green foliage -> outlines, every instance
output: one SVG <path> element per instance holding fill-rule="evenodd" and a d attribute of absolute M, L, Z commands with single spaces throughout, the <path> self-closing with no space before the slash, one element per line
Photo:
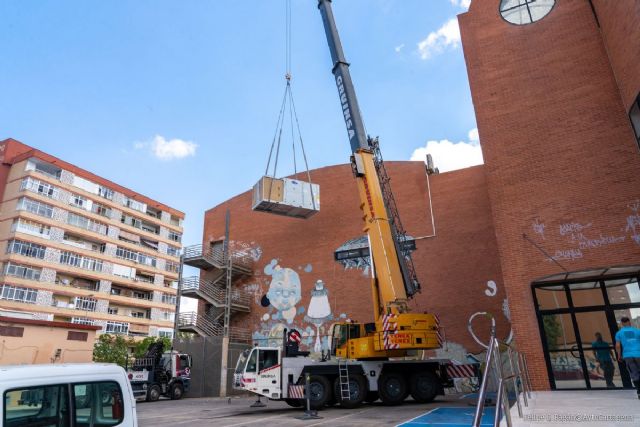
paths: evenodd
<path fill-rule="evenodd" d="M 126 368 L 128 362 L 128 347 L 132 346 L 134 343 L 132 339 L 126 339 L 122 336 L 118 335 L 103 334 L 98 337 L 96 344 L 94 344 L 93 357 L 93 362 L 110 363 L 114 363 Z"/>
<path fill-rule="evenodd" d="M 172 342 L 169 338 L 165 337 L 147 337 L 135 344 L 134 352 L 134 356 L 137 358 L 143 357 L 150 345 L 156 342 L 161 342 L 163 345 L 163 352 L 168 350 L 172 347 Z"/>
<path fill-rule="evenodd" d="M 562 330 L 560 322 L 558 320 L 556 315 L 544 315 L 543 318 L 543 325 L 546 337 L 547 345 L 549 350 L 554 350 L 558 348 L 558 340 L 562 335 Z"/>

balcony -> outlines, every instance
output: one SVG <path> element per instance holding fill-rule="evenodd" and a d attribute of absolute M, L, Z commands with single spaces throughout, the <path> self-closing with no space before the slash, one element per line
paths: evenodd
<path fill-rule="evenodd" d="M 222 244 L 217 244 L 210 248 L 206 248 L 202 245 L 196 245 L 185 247 L 184 250 L 183 260 L 184 264 L 205 270 L 212 270 L 216 269 L 223 270 L 227 268 L 227 264 L 223 253 Z M 231 260 L 233 273 L 237 274 L 252 275 L 253 260 L 250 257 L 242 255 L 231 254 Z"/>
<path fill-rule="evenodd" d="M 224 334 L 224 327 L 216 321 L 212 320 L 205 316 L 199 315 L 195 312 L 180 313 L 178 320 L 178 329 L 181 331 L 195 333 L 201 336 L 217 336 L 222 337 Z M 233 327 L 229 329 L 229 337 L 232 342 L 241 342 L 246 343 L 251 341 L 251 332 L 247 329 Z"/>
<path fill-rule="evenodd" d="M 227 297 L 227 289 L 224 284 L 225 276 L 224 274 L 215 281 L 202 280 L 198 277 L 192 277 L 184 278 L 181 283 L 181 295 L 192 298 L 197 298 L 202 299 L 214 306 L 222 308 L 225 306 Z M 231 306 L 232 310 L 248 312 L 250 311 L 251 296 L 248 293 L 237 289 L 231 289 Z"/>

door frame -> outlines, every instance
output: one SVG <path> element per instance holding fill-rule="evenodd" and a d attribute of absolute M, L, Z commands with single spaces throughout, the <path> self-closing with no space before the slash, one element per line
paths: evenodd
<path fill-rule="evenodd" d="M 543 352 L 547 370 L 550 388 L 554 390 L 616 390 L 633 388 L 629 375 L 624 365 L 615 360 L 624 386 L 615 388 L 597 387 L 591 387 L 588 369 L 576 316 L 579 313 L 603 311 L 612 337 L 615 337 L 618 328 L 614 311 L 635 308 L 640 309 L 640 302 L 635 303 L 611 304 L 608 297 L 606 281 L 626 278 L 635 279 L 640 291 L 640 275 L 637 273 L 625 274 L 591 277 L 580 277 L 580 279 L 572 280 L 563 279 L 555 281 L 534 281 L 531 285 L 532 292 Z M 571 319 L 586 387 L 574 388 L 557 388 L 551 362 L 550 354 L 558 351 L 549 349 L 543 322 L 543 315 L 569 314 Z M 574 307 L 573 302 L 571 285 L 576 285 L 597 281 L 603 297 L 603 304 Z M 567 300 L 567 307 L 552 309 L 540 309 L 535 289 L 550 287 L 562 286 Z M 615 347 L 615 338 L 611 344 Z"/>

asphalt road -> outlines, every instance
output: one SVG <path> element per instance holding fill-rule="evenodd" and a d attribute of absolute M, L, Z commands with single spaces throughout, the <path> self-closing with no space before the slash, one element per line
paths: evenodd
<path fill-rule="evenodd" d="M 322 419 L 302 421 L 295 418 L 304 414 L 304 410 L 291 408 L 283 402 L 267 401 L 263 399 L 267 406 L 263 408 L 251 408 L 250 405 L 255 401 L 255 397 L 211 398 L 182 399 L 178 401 L 162 400 L 155 402 L 139 402 L 137 406 L 139 427 L 188 426 L 204 427 L 209 426 L 257 426 L 261 427 L 274 426 L 393 426 L 414 418 L 439 407 L 464 407 L 473 412 L 473 407 L 469 405 L 470 400 L 462 399 L 457 396 L 439 396 L 434 402 L 427 404 L 419 404 L 409 400 L 402 405 L 393 407 L 384 406 L 380 403 L 366 404 L 356 409 L 349 410 L 336 407 L 327 408 L 317 413 Z"/>

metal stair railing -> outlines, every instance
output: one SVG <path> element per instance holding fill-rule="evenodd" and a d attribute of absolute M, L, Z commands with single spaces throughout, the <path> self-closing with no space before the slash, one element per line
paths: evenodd
<path fill-rule="evenodd" d="M 202 280 L 197 276 L 189 277 L 182 279 L 181 286 L 182 291 L 199 291 L 203 293 L 214 301 L 222 306 L 226 303 L 226 296 L 227 290 L 224 284 L 224 273 L 220 277 L 213 281 L 206 280 Z M 231 289 L 231 300 L 233 305 L 238 305 L 248 307 L 250 306 L 251 298 L 250 294 L 245 291 L 237 289 Z"/>
<path fill-rule="evenodd" d="M 208 248 L 201 244 L 189 246 L 184 248 L 184 260 L 187 262 L 192 259 L 198 258 L 202 258 L 212 265 L 222 269 L 226 268 L 227 263 L 223 251 L 216 246 L 213 248 Z M 230 256 L 236 269 L 244 273 L 250 273 L 253 267 L 253 259 L 248 255 L 241 253 L 231 252 Z"/>
<path fill-rule="evenodd" d="M 501 344 L 496 337 L 495 320 L 491 314 L 486 312 L 479 312 L 471 316 L 468 323 L 468 329 L 475 341 L 485 348 L 487 353 L 482 381 L 478 397 L 478 401 L 472 426 L 480 427 L 484 409 L 490 375 L 493 371 L 498 385 L 496 400 L 496 411 L 494 421 L 494 427 L 498 427 L 504 414 L 507 427 L 511 427 L 512 423 L 508 395 L 508 382 L 511 381 L 514 392 L 519 418 L 523 418 L 523 413 L 520 401 L 520 390 L 522 390 L 524 405 L 528 408 L 528 401 L 527 397 L 531 398 L 531 384 L 525 356 L 513 350 L 511 345 L 502 343 L 507 349 L 507 357 L 510 373 L 505 375 L 500 348 Z M 480 341 L 473 331 L 472 324 L 473 319 L 480 315 L 488 317 L 491 322 L 491 330 L 489 344 L 487 345 Z"/>
<path fill-rule="evenodd" d="M 339 377 L 341 400 L 349 401 L 351 396 L 350 390 L 350 386 L 348 368 L 348 361 L 345 359 L 338 359 Z"/>
<path fill-rule="evenodd" d="M 200 329 L 207 336 L 218 336 L 222 334 L 222 328 L 203 316 L 198 315 L 196 312 L 189 312 L 185 313 L 180 313 L 178 320 L 178 327 L 192 327 L 196 329 Z"/>

